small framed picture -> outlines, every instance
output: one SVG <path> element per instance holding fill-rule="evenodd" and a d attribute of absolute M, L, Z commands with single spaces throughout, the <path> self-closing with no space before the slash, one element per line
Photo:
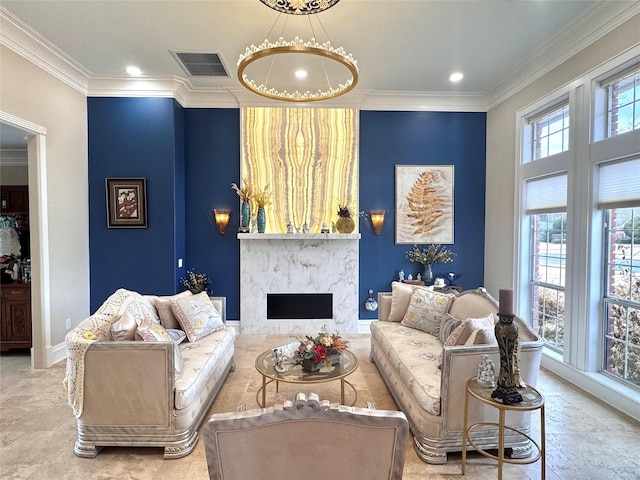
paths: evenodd
<path fill-rule="evenodd" d="M 106 178 L 107 210 L 108 228 L 147 228 L 146 196 L 146 178 Z"/>

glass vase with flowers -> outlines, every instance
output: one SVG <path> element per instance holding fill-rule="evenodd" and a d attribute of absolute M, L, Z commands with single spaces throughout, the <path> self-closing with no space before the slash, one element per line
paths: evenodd
<path fill-rule="evenodd" d="M 440 244 L 431 244 L 428 246 L 422 246 L 414 245 L 413 248 L 406 253 L 406 258 L 411 262 L 423 264 L 422 280 L 427 284 L 433 283 L 432 265 L 436 263 L 447 263 L 452 262 L 455 254 L 445 247 Z"/>
<path fill-rule="evenodd" d="M 323 327 L 320 333 L 315 337 L 308 335 L 303 338 L 299 338 L 300 343 L 296 352 L 297 361 L 302 364 L 303 371 L 314 372 L 319 370 L 323 367 L 329 367 L 339 364 L 341 354 L 346 347 L 346 343 L 338 333 L 331 334 L 327 332 L 326 327 Z"/>

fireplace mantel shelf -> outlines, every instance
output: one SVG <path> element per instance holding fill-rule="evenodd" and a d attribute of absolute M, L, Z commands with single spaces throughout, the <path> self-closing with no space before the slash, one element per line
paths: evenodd
<path fill-rule="evenodd" d="M 359 233 L 345 234 L 336 234 L 332 233 L 326 234 L 321 233 L 313 234 L 315 233 L 305 234 L 274 234 L 262 233 L 264 234 L 256 233 L 238 233 L 236 237 L 240 240 L 321 240 L 358 240 L 362 237 Z"/>

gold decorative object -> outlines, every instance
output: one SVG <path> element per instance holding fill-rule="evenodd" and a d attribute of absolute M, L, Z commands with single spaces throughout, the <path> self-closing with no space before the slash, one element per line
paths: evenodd
<path fill-rule="evenodd" d="M 343 205 L 339 205 L 338 214 L 338 219 L 336 223 L 336 228 L 339 233 L 347 234 L 352 232 L 355 228 L 355 223 L 351 216 L 350 211 L 348 207 Z"/>
<path fill-rule="evenodd" d="M 341 47 L 332 46 L 330 40 L 320 42 L 316 40 L 311 17 L 335 5 L 340 0 L 326 1 L 283 1 L 261 0 L 263 4 L 281 13 L 292 15 L 306 14 L 313 37 L 308 42 L 296 36 L 290 41 L 283 39 L 285 22 L 278 40 L 274 42 L 266 39 L 260 44 L 247 47 L 244 54 L 240 54 L 237 65 L 237 77 L 243 86 L 256 94 L 272 99 L 293 102 L 309 102 L 329 99 L 345 94 L 354 88 L 358 80 L 357 61 Z M 284 79 L 277 80 L 280 74 L 296 69 L 295 75 L 298 79 L 296 84 L 277 84 Z M 313 92 L 309 90 L 301 91 L 293 85 L 299 85 L 301 90 L 307 78 L 311 84 L 323 85 Z M 288 62 L 284 59 L 297 60 L 304 56 L 304 69 L 297 67 L 298 63 Z M 326 30 L 316 15 L 316 19 L 325 35 Z M 256 75 L 262 75 L 262 80 L 255 80 Z M 327 59 L 330 65 L 328 69 L 326 63 Z M 317 67 L 311 71 L 312 64 Z"/>

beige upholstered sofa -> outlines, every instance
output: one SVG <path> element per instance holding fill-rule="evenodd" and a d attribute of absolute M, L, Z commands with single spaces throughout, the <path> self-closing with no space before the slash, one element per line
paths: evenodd
<path fill-rule="evenodd" d="M 403 412 L 343 406 L 320 400 L 317 395 L 298 393 L 294 399 L 270 408 L 211 415 L 204 424 L 203 435 L 210 480 L 273 480 L 283 478 L 335 478 L 355 480 L 402 480 L 409 428 Z"/>
<path fill-rule="evenodd" d="M 371 356 L 400 409 L 405 413 L 409 421 L 417 454 L 425 462 L 439 464 L 447 462 L 447 452 L 461 451 L 466 380 L 477 376 L 479 366 L 485 354 L 494 362 L 497 378 L 500 361 L 495 335 L 491 338 L 493 327 L 487 328 L 488 314 L 497 314 L 497 303 L 483 288 L 435 298 L 444 306 L 437 332 L 434 325 L 415 328 L 415 321 L 405 319 L 408 310 L 415 307 L 411 287 L 393 282 L 393 292 L 380 292 L 378 297 L 379 309 L 378 320 L 371 323 Z M 520 340 L 519 365 L 522 381 L 535 387 L 541 358 L 543 341 L 521 319 L 516 318 Z M 512 457 L 525 458 L 530 455 L 532 447 L 527 439 L 508 430 L 505 436 L 505 448 L 512 448 Z M 497 410 L 472 401 L 469 412 L 469 425 L 480 422 L 497 422 Z M 497 433 L 494 427 L 485 427 L 474 430 L 474 442 L 484 449 L 497 448 Z M 514 414 L 507 417 L 508 424 L 525 432 L 530 431 L 530 413 Z M 479 323 L 482 328 L 467 329 Z M 467 332 L 455 338 L 461 330 Z"/>
<path fill-rule="evenodd" d="M 103 446 L 151 446 L 164 447 L 164 458 L 178 458 L 189 454 L 197 444 L 199 427 L 228 374 L 236 368 L 233 361 L 235 330 L 225 325 L 225 298 L 186 294 L 169 297 L 145 296 L 120 288 L 98 310 L 69 333 L 66 338 L 68 352 L 65 382 L 68 389 L 69 403 L 77 419 L 78 435 L 74 450 L 77 456 L 94 457 Z M 194 311 L 194 316 L 184 318 L 190 328 L 180 329 L 175 315 L 171 318 L 174 305 L 180 305 L 185 312 Z M 177 341 L 188 335 L 192 340 Z"/>

